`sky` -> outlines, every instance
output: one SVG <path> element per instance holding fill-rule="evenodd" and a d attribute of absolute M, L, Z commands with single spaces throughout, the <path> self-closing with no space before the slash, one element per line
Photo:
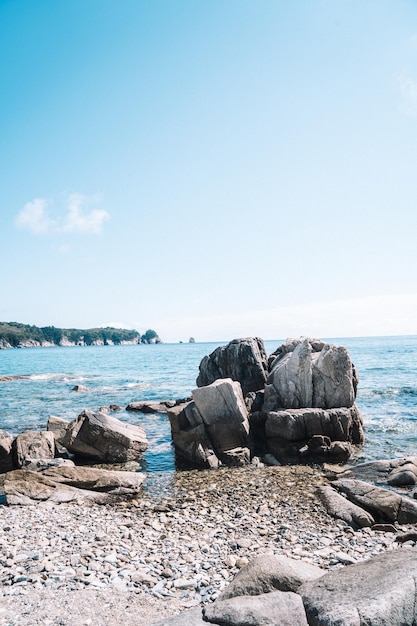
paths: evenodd
<path fill-rule="evenodd" d="M 411 0 L 109 0 L 0 0 L 0 320 L 67 328 L 87 328 L 108 325 L 144 330 L 155 329 L 164 341 L 225 341 L 249 335 L 272 339 L 303 335 L 322 337 L 417 334 L 417 2 Z"/>

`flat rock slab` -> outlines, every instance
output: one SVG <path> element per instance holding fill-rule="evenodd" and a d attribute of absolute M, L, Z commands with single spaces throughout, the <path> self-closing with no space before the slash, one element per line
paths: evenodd
<path fill-rule="evenodd" d="M 256 596 L 241 596 L 217 601 L 203 610 L 204 617 L 208 622 L 225 626 L 270 626 L 276 624 L 282 626 L 308 626 L 306 615 L 301 598 L 297 593 L 276 591 Z"/>
<path fill-rule="evenodd" d="M 339 491 L 345 494 L 350 501 L 368 511 L 375 519 L 375 521 L 388 522 L 393 522 L 397 521 L 401 524 L 412 523 L 417 523 L 417 503 L 409 498 L 400 496 L 400 495 L 390 490 L 372 485 L 366 482 L 352 479 L 339 479 L 332 484 Z"/>
<path fill-rule="evenodd" d="M 417 457 L 403 457 L 401 458 L 386 460 L 379 460 L 360 464 L 347 470 L 338 476 L 341 478 L 352 478 L 374 483 L 387 483 L 393 486 L 400 486 L 413 485 L 417 484 Z"/>
<path fill-rule="evenodd" d="M 316 579 L 326 574 L 323 570 L 311 564 L 286 557 L 282 555 L 263 555 L 253 559 L 248 565 L 241 569 L 228 587 L 224 590 L 219 599 L 223 600 L 237 596 L 259 595 L 278 590 L 295 592 L 302 583 Z"/>
<path fill-rule="evenodd" d="M 68 502 L 87 503 L 91 502 L 104 503 L 121 496 L 132 496 L 139 492 L 142 484 L 145 479 L 145 474 L 134 472 L 113 471 L 90 468 L 66 467 L 54 467 L 41 472 L 36 472 L 28 470 L 17 470 L 6 473 L 4 488 L 7 505 L 31 505 L 41 502 L 63 503 Z"/>
<path fill-rule="evenodd" d="M 331 486 L 320 486 L 317 490 L 317 494 L 325 506 L 328 513 L 337 519 L 341 519 L 350 525 L 355 528 L 371 527 L 376 523 L 372 515 L 340 494 Z"/>
<path fill-rule="evenodd" d="M 302 597 L 309 626 L 416 626 L 417 622 L 415 610 L 416 601 L 417 551 L 411 550 L 399 549 L 386 552 L 370 560 L 331 572 L 316 581 L 303 584 L 297 591 Z"/>

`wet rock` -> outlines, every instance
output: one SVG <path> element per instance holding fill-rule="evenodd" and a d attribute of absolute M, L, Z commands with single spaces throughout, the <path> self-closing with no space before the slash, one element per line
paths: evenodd
<path fill-rule="evenodd" d="M 127 411 L 135 411 L 145 413 L 166 413 L 168 409 L 173 407 L 176 405 L 175 401 L 165 401 L 161 402 L 133 402 L 129 404 L 126 408 Z"/>

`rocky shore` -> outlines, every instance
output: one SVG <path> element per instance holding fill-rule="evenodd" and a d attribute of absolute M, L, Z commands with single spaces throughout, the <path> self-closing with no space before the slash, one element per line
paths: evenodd
<path fill-rule="evenodd" d="M 140 495 L 134 501 L 103 505 L 50 504 L 22 507 L 0 506 L 0 624 L 15 625 L 59 624 L 86 625 L 144 625 L 190 608 L 210 604 L 231 581 L 240 569 L 261 553 L 284 555 L 316 565 L 328 572 L 390 550 L 403 549 L 415 541 L 397 542 L 397 535 L 415 527 L 403 525 L 378 531 L 367 528 L 354 530 L 347 524 L 328 515 L 317 496 L 317 488 L 326 481 L 322 470 L 308 466 L 258 467 L 250 466 L 241 468 L 179 472 L 174 475 L 149 476 Z"/>

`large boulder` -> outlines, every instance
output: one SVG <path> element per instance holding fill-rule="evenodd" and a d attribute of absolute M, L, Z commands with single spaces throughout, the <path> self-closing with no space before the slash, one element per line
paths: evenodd
<path fill-rule="evenodd" d="M 220 462 L 214 451 L 205 426 L 202 421 L 201 416 L 197 410 L 194 402 L 189 402 L 183 405 L 179 405 L 168 410 L 168 416 L 170 421 L 172 438 L 178 460 L 194 467 L 205 468 L 217 468 Z"/>
<path fill-rule="evenodd" d="M 274 357 L 270 362 L 270 371 L 265 389 L 265 410 L 292 409 L 316 407 L 326 409 L 352 406 L 355 400 L 357 385 L 357 375 L 347 349 L 309 338 L 290 339 L 274 353 Z"/>
<path fill-rule="evenodd" d="M 302 598 L 309 626 L 415 626 L 417 622 L 416 610 L 417 596 L 416 589 L 417 569 L 417 551 L 401 549 L 387 552 L 361 563 L 350 565 L 344 568 L 330 572 L 318 580 L 300 585 L 298 592 Z"/>
<path fill-rule="evenodd" d="M 105 503 L 117 498 L 136 495 L 140 490 L 146 474 L 136 472 L 114 471 L 83 467 L 64 467 L 53 467 L 41 472 L 35 472 L 25 469 L 8 472 L 5 478 L 4 489 L 7 505 L 31 505 L 41 502 L 63 503 L 67 502 L 88 503 L 94 502 Z"/>
<path fill-rule="evenodd" d="M 20 468 L 26 467 L 36 460 L 44 460 L 53 459 L 55 455 L 55 439 L 53 433 L 48 431 L 25 431 L 17 436 L 13 443 L 13 454 L 15 467 Z"/>
<path fill-rule="evenodd" d="M 170 421 L 172 437 L 178 455 L 191 464 L 200 467 L 217 467 L 221 464 L 228 465 L 242 465 L 250 462 L 249 439 L 249 426 L 248 413 L 239 383 L 230 379 L 219 379 L 210 385 L 193 390 L 193 401 L 167 410 Z"/>
<path fill-rule="evenodd" d="M 195 389 L 192 394 L 195 405 L 206 428 L 210 440 L 216 452 L 221 454 L 226 451 L 240 447 L 247 447 L 249 443 L 249 423 L 247 410 L 242 393 L 240 383 L 227 378 L 217 380 L 210 385 Z"/>
<path fill-rule="evenodd" d="M 263 594 L 278 590 L 284 592 L 290 591 L 295 592 L 301 584 L 322 577 L 325 572 L 315 565 L 289 558 L 283 555 L 266 554 L 255 558 L 242 568 L 232 581 L 221 594 L 219 599 L 223 600 L 237 596 L 250 596 Z"/>
<path fill-rule="evenodd" d="M 218 347 L 209 355 L 203 358 L 199 367 L 199 374 L 196 383 L 198 387 L 204 387 L 219 379 L 229 378 L 240 383 L 244 396 L 252 391 L 257 391 L 264 388 L 267 376 L 267 363 L 268 359 L 262 338 L 256 338 L 235 339 L 225 346 Z"/>
<path fill-rule="evenodd" d="M 145 432 L 141 427 L 125 423 L 102 412 L 94 413 L 85 409 L 68 428 L 64 436 L 60 441 L 65 448 L 77 456 L 105 463 L 120 463 L 139 460 L 149 444 Z"/>
<path fill-rule="evenodd" d="M 309 408 L 272 411 L 264 413 L 265 419 L 265 437 L 267 449 L 282 463 L 295 462 L 322 462 L 345 463 L 352 454 L 352 448 L 350 444 L 358 445 L 363 442 L 364 437 L 361 414 L 354 404 L 352 407 L 346 407 L 331 409 Z"/>
<path fill-rule="evenodd" d="M 272 625 L 287 626 L 308 626 L 306 615 L 301 597 L 297 593 L 289 592 L 274 591 L 260 596 L 245 596 L 235 597 L 225 600 L 218 600 L 203 610 L 204 619 L 210 623 L 228 626 L 268 626 Z"/>

